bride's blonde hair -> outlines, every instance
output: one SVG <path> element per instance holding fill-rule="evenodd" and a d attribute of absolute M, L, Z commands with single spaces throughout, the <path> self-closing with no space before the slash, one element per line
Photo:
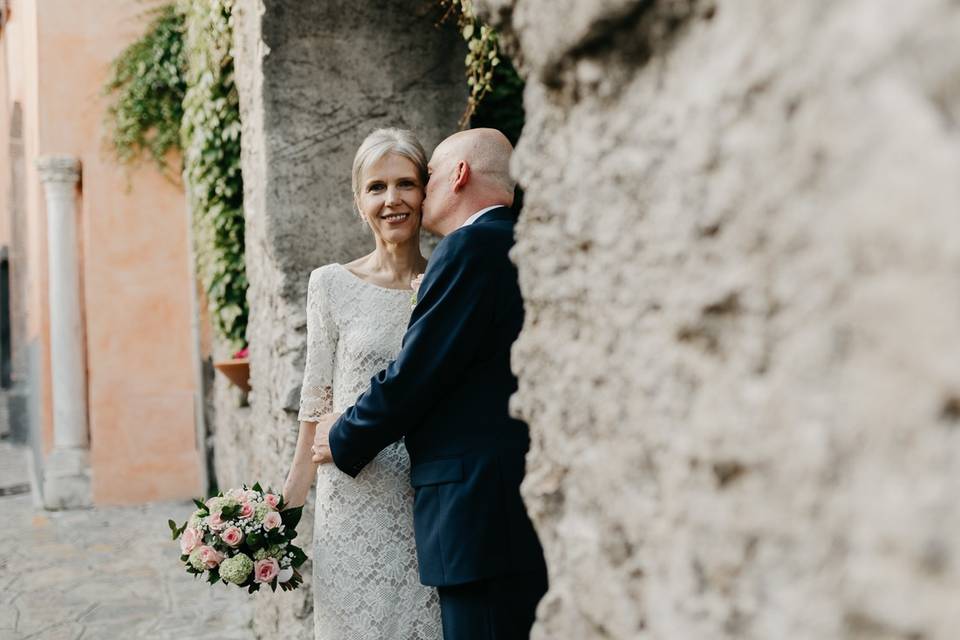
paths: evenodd
<path fill-rule="evenodd" d="M 392 154 L 409 159 L 415 165 L 421 181 L 421 185 L 425 188 L 427 180 L 427 158 L 423 147 L 412 131 L 392 127 L 376 129 L 366 137 L 358 149 L 353 162 L 352 173 L 352 188 L 355 198 L 359 196 L 360 184 L 364 170 L 387 155 Z"/>

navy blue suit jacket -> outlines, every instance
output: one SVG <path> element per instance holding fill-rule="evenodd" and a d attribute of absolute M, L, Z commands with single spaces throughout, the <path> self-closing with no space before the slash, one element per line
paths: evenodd
<path fill-rule="evenodd" d="M 415 307 L 397 359 L 372 379 L 370 386 L 333 426 L 328 437 L 335 465 L 354 477 L 387 445 L 403 438 L 411 459 L 411 482 L 415 490 L 414 523 L 421 581 L 426 585 L 449 586 L 516 572 L 544 569 L 542 551 L 519 494 L 529 440 L 527 425 L 508 416 L 508 399 L 518 386 L 510 367 L 510 350 L 523 324 L 523 307 L 515 268 L 508 258 L 514 227 L 512 212 L 504 207 L 489 211 L 472 224 L 450 233 L 435 249 L 423 279 Z"/>

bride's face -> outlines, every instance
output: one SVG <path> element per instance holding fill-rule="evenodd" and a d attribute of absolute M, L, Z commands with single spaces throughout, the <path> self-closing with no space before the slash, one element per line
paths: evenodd
<path fill-rule="evenodd" d="M 360 186 L 360 192 L 356 199 L 356 204 L 362 216 L 376 236 L 385 242 L 392 244 L 401 243 L 417 237 L 421 219 L 421 209 L 424 196 L 424 188 L 415 164 L 405 157 L 389 154 L 364 169 Z"/>

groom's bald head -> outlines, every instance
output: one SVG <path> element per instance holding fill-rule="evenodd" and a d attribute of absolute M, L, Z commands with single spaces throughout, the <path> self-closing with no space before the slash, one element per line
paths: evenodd
<path fill-rule="evenodd" d="M 428 166 L 431 175 L 427 187 L 427 196 L 424 202 L 423 222 L 428 229 L 445 236 L 458 227 L 473 213 L 489 206 L 512 204 L 515 183 L 508 170 L 513 147 L 507 138 L 500 132 L 494 129 L 481 128 L 458 132 L 448 137 L 437 146 Z"/>
<path fill-rule="evenodd" d="M 468 162 L 476 178 L 491 182 L 493 186 L 512 195 L 516 183 L 509 173 L 509 165 L 513 147 L 504 134 L 495 129 L 482 128 L 463 131 L 452 135 L 439 144 L 434 154 L 439 152 L 450 155 Z"/>

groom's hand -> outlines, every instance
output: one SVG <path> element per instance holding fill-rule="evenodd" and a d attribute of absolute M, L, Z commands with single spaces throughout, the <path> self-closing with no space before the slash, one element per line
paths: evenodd
<path fill-rule="evenodd" d="M 313 456 L 312 458 L 313 462 L 321 464 L 329 463 L 333 461 L 332 454 L 329 445 L 329 431 L 341 414 L 337 413 L 332 413 L 320 417 L 317 421 L 314 442 L 312 448 Z"/>

